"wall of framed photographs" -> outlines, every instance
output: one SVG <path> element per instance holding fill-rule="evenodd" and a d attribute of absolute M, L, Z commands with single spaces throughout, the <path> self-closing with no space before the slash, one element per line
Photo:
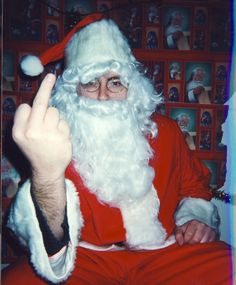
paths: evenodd
<path fill-rule="evenodd" d="M 185 135 L 187 143 L 194 152 L 209 168 L 212 173 L 211 186 L 216 189 L 223 185 L 225 177 L 226 148 L 221 142 L 222 133 L 221 127 L 228 110 L 223 106 L 228 97 L 229 73 L 230 67 L 231 29 L 230 0 L 219 1 L 184 0 L 180 1 L 174 0 L 139 1 L 97 0 L 23 0 L 19 1 L 9 0 L 4 2 L 3 34 L 4 38 L 2 84 L 2 111 L 3 117 L 2 126 L 3 158 L 2 163 L 3 181 L 2 185 L 3 205 L 5 209 L 17 190 L 17 185 L 23 181 L 28 174 L 28 167 L 26 162 L 12 142 L 9 134 L 14 114 L 18 105 L 22 103 L 31 103 L 43 77 L 49 71 L 60 74 L 63 68 L 63 62 L 56 62 L 47 66 L 41 76 L 34 78 L 29 78 L 21 73 L 18 64 L 23 56 L 30 53 L 38 55 L 52 45 L 60 41 L 84 15 L 99 10 L 109 17 L 116 21 L 128 39 L 135 55 L 142 64 L 142 69 L 153 82 L 158 93 L 162 94 L 165 102 L 157 111 L 176 120 Z M 14 255 L 6 251 L 3 255 L 3 261 L 14 259 Z"/>

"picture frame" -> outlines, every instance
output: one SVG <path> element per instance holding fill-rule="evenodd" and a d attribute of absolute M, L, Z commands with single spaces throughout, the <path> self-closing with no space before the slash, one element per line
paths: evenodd
<path fill-rule="evenodd" d="M 170 118 L 171 118 L 176 121 L 180 128 L 180 129 L 184 135 L 186 141 L 188 145 L 191 150 L 196 150 L 196 146 L 197 126 L 197 109 L 192 108 L 176 107 L 170 107 L 169 114 Z"/>
<path fill-rule="evenodd" d="M 225 62 L 217 62 L 215 65 L 215 80 L 220 82 L 225 81 L 227 80 L 228 76 L 228 64 Z"/>
<path fill-rule="evenodd" d="M 185 102 L 192 103 L 209 104 L 211 103 L 212 85 L 212 65 L 211 63 L 203 62 L 186 62 L 185 65 Z"/>
<path fill-rule="evenodd" d="M 51 45 L 57 44 L 60 40 L 60 25 L 59 21 L 50 19 L 49 19 L 45 21 L 47 22 L 46 23 L 45 42 L 48 44 L 53 44 Z"/>
<path fill-rule="evenodd" d="M 205 30 L 201 30 L 203 29 L 199 30 L 195 30 L 193 34 L 193 45 L 192 49 L 195 50 L 202 51 L 200 50 L 205 50 L 206 48 L 206 34 Z"/>
<path fill-rule="evenodd" d="M 202 129 L 200 132 L 199 147 L 200 150 L 205 150 L 203 151 L 207 150 L 207 151 L 211 150 L 212 146 L 212 132 L 210 130 L 206 130 L 202 131 Z"/>
<path fill-rule="evenodd" d="M 213 125 L 213 109 L 201 109 L 200 112 L 200 126 L 203 127 L 212 127 Z"/>
<path fill-rule="evenodd" d="M 164 92 L 164 83 L 165 65 L 163 61 L 145 62 L 145 61 L 143 62 L 144 66 L 147 66 L 147 74 L 150 79 L 153 83 L 155 88 L 158 95 L 163 96 Z"/>
<path fill-rule="evenodd" d="M 9 0 L 9 7 L 11 10 L 11 15 L 9 19 L 9 36 L 10 40 L 40 42 L 42 39 L 42 4 L 38 1 L 31 1 L 23 0 L 19 1 Z"/>
<path fill-rule="evenodd" d="M 224 84 L 216 84 L 215 89 L 215 94 L 214 103 L 217 104 L 224 104 L 226 102 L 227 96 L 226 89 L 226 85 Z"/>
<path fill-rule="evenodd" d="M 159 4 L 153 3 L 149 3 L 151 4 L 146 4 L 145 15 L 145 20 L 147 25 L 156 25 L 160 24 L 160 9 L 158 5 Z"/>
<path fill-rule="evenodd" d="M 102 13 L 107 16 L 109 16 L 111 11 L 112 6 L 111 1 L 104 1 L 100 0 L 98 1 L 97 2 L 97 11 L 101 12 Z"/>
<path fill-rule="evenodd" d="M 17 106 L 18 106 L 17 97 L 16 95 L 3 95 L 2 108 L 3 116 L 8 116 L 13 117 L 15 113 Z"/>
<path fill-rule="evenodd" d="M 67 0 L 65 1 L 64 2 L 64 9 L 65 13 L 64 22 L 64 34 L 66 34 L 82 19 L 87 15 L 97 10 L 96 0 L 79 0 L 81 1 L 75 0 Z"/>
<path fill-rule="evenodd" d="M 178 61 L 172 61 L 168 63 L 168 79 L 171 80 L 177 80 L 177 81 L 181 80 L 182 76 L 182 70 L 181 72 L 182 64 L 182 63 Z"/>
<path fill-rule="evenodd" d="M 191 16 L 191 8 L 187 7 L 177 6 L 166 6 L 168 7 L 164 7 L 163 24 L 164 24 L 163 41 L 163 45 L 166 49 L 189 50 L 190 50 L 191 22 L 190 20 Z"/>
<path fill-rule="evenodd" d="M 210 186 L 213 188 L 217 188 L 218 184 L 217 178 L 218 170 L 219 164 L 218 166 L 218 161 L 214 160 L 203 160 L 204 165 L 208 168 L 211 173 Z"/>
<path fill-rule="evenodd" d="M 159 46 L 159 29 L 155 27 L 147 27 L 146 29 L 145 46 L 148 49 L 157 49 Z"/>
<path fill-rule="evenodd" d="M 193 22 L 194 26 L 201 27 L 206 26 L 206 25 L 208 21 L 208 14 L 207 7 L 195 7 L 194 10 L 194 17 Z"/>
<path fill-rule="evenodd" d="M 48 17 L 54 17 L 58 18 L 60 15 L 59 11 L 60 7 L 60 0 L 46 0 L 47 4 L 47 7 L 46 12 Z"/>
<path fill-rule="evenodd" d="M 168 83 L 168 95 L 167 100 L 170 102 L 179 102 L 180 100 L 181 93 L 180 90 L 180 83 Z"/>
<path fill-rule="evenodd" d="M 2 87 L 3 91 L 13 91 L 17 88 L 16 87 L 15 68 L 14 68 L 16 60 L 16 56 L 15 52 L 8 50 L 4 50 L 2 56 L 3 63 L 2 74 Z"/>

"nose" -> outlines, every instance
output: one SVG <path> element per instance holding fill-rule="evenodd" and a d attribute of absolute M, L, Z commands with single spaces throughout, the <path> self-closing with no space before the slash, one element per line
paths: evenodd
<path fill-rule="evenodd" d="M 109 99 L 108 92 L 106 85 L 106 81 L 101 80 L 100 85 L 98 92 L 98 98 L 96 99 L 101 100 L 107 100 Z"/>

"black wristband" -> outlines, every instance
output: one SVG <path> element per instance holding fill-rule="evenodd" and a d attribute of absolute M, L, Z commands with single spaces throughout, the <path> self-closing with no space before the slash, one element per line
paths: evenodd
<path fill-rule="evenodd" d="M 49 255 L 53 255 L 58 252 L 66 245 L 67 245 L 70 239 L 69 236 L 69 229 L 66 211 L 66 208 L 65 210 L 65 214 L 63 222 L 61 225 L 62 229 L 63 229 L 64 233 L 63 239 L 59 241 L 54 235 L 51 230 L 47 222 L 45 217 L 42 212 L 35 198 L 33 191 L 31 189 L 31 194 L 34 205 L 35 206 L 36 214 L 42 234 L 45 248 L 48 254 Z"/>

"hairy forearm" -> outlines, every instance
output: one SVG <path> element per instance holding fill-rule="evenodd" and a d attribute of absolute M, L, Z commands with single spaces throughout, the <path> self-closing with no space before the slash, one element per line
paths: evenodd
<path fill-rule="evenodd" d="M 35 174 L 32 174 L 32 189 L 34 197 L 44 216 L 52 232 L 57 239 L 60 240 L 64 237 L 64 232 L 61 226 L 63 222 L 65 214 L 66 200 L 66 196 L 65 183 L 64 176 L 58 178 L 54 180 L 46 179 Z"/>

